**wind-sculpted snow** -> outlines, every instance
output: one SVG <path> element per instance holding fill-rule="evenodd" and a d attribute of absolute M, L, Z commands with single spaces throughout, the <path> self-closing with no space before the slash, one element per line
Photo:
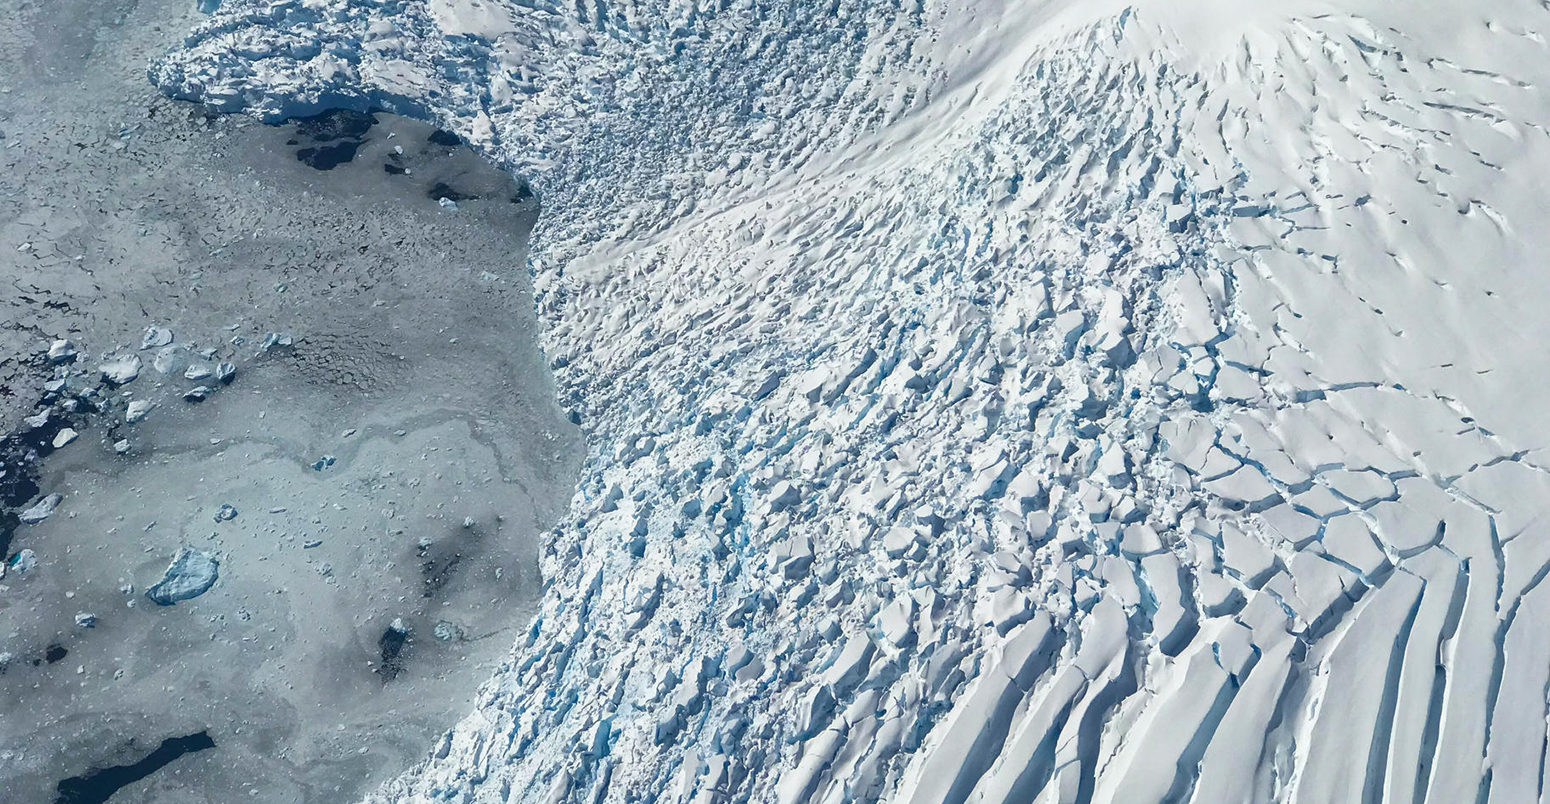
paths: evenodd
<path fill-rule="evenodd" d="M 531 258 L 561 398 L 589 435 L 590 453 L 567 520 L 546 538 L 544 611 L 461 724 L 379 799 L 424 801 L 969 802 L 1088 801 L 1527 801 L 1542 795 L 1550 657 L 1533 626 L 1550 614 L 1545 405 L 1546 191 L 1550 11 L 1510 0 L 1453 8 L 1307 2 L 1246 15 L 1221 3 L 1114 6 L 799 2 L 529 4 L 233 0 L 152 73 L 169 93 L 276 118 L 328 105 L 383 105 L 432 116 L 532 182 L 545 204 Z"/>

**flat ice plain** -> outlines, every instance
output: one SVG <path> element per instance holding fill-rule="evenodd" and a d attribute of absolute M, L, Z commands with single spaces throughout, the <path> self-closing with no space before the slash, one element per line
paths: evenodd
<path fill-rule="evenodd" d="M 533 185 L 544 205 L 530 247 L 543 344 L 565 409 L 584 431 L 587 454 L 565 524 L 541 546 L 542 607 L 462 722 L 372 800 L 479 802 L 1535 801 L 1544 796 L 1550 656 L 1539 626 L 1550 612 L 1548 363 L 1549 8 L 1534 0 L 1444 3 L 997 0 L 562 4 L 484 0 L 229 0 L 150 73 L 169 95 L 273 120 L 338 107 L 385 108 L 433 119 Z"/>

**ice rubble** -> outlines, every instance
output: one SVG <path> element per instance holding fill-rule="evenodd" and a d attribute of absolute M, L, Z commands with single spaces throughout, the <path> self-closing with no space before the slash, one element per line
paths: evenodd
<path fill-rule="evenodd" d="M 597 4 L 235 0 L 151 71 L 168 93 L 273 118 L 340 104 L 428 114 L 531 182 L 545 203 L 531 258 L 562 402 L 589 433 L 590 454 L 567 521 L 547 538 L 545 607 L 466 719 L 380 799 L 437 801 L 1141 801 L 1530 800 L 1542 792 L 1549 659 L 1527 626 L 1548 616 L 1544 377 L 1542 170 L 1550 161 L 1544 8 L 1517 0 L 1464 5 L 1296 2 L 1246 12 L 1221 2 L 1041 3 L 736 2 L 714 7 L 658 0 Z"/>

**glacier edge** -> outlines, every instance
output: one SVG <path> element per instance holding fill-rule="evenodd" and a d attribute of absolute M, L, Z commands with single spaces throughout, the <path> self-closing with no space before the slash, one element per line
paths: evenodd
<path fill-rule="evenodd" d="M 1432 4 L 1416 20 L 1373 3 L 1294 2 L 1276 13 L 1220 22 L 1209 47 L 1183 29 L 1169 3 L 1103 4 L 885 3 L 837 0 L 821 15 L 798 3 L 502 4 L 494 20 L 460 2 L 231 1 L 151 74 L 167 93 L 274 118 L 325 105 L 379 105 L 436 119 L 532 183 L 545 203 L 531 262 L 561 398 L 587 432 L 590 453 L 566 521 L 548 537 L 544 610 L 467 717 L 419 766 L 375 795 L 381 801 L 714 801 L 1461 800 L 1481 790 L 1504 802 L 1542 794 L 1545 670 L 1520 643 L 1550 557 L 1534 531 L 1549 490 L 1536 451 L 1544 425 L 1516 405 L 1538 361 L 1529 324 L 1497 351 L 1491 321 L 1527 322 L 1547 287 L 1528 270 L 1549 235 L 1530 224 L 1544 193 L 1527 177 L 1548 164 L 1541 6 L 1497 1 L 1477 15 Z"/>

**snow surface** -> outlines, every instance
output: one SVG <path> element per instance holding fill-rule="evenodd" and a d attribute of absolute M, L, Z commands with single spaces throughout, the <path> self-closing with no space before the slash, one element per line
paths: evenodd
<path fill-rule="evenodd" d="M 561 399 L 588 433 L 589 455 L 566 522 L 546 539 L 544 610 L 461 724 L 379 798 L 392 801 L 997 802 L 1060 801 L 1528 801 L 1543 793 L 1550 658 L 1533 626 L 1550 614 L 1547 443 L 1544 273 L 1550 13 L 1541 2 L 1114 2 L 633 0 L 565 5 L 539 0 L 232 0 L 151 72 L 168 93 L 273 119 L 333 105 L 382 106 L 434 118 L 531 182 L 545 204 L 530 258 Z"/>

